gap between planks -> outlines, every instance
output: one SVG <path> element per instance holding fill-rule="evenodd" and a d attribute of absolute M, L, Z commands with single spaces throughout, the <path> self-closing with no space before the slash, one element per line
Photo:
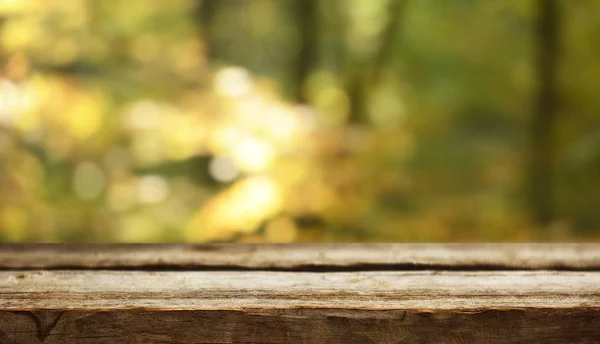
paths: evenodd
<path fill-rule="evenodd" d="M 323 272 L 360 271 L 416 271 L 423 270 L 456 271 L 535 270 L 600 271 L 600 244 L 195 244 L 0 244 L 0 270 L 34 270 L 39 269 L 106 270 L 187 271 L 242 271 L 246 270 Z"/>

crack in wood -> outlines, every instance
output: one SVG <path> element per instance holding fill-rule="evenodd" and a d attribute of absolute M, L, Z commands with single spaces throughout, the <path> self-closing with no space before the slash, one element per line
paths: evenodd
<path fill-rule="evenodd" d="M 45 310 L 43 311 L 26 312 L 25 314 L 31 318 L 32 318 L 36 325 L 38 339 L 43 343 L 57 325 L 60 319 L 65 312 L 66 311 L 55 311 Z"/>

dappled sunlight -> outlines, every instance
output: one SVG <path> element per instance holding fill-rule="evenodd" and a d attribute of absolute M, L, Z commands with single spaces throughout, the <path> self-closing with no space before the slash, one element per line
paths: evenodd
<path fill-rule="evenodd" d="M 99 166 L 90 162 L 84 162 L 77 165 L 73 173 L 72 184 L 73 182 L 73 188 L 77 196 L 83 199 L 91 199 L 99 196 L 104 189 L 106 181 L 106 176 Z"/>
<path fill-rule="evenodd" d="M 593 42 L 595 3 L 562 3 L 564 47 L 557 71 L 556 118 L 561 120 L 545 127 L 531 121 L 540 101 L 537 48 L 537 11 L 528 1 L 451 2 L 439 4 L 390 0 L 315 0 L 311 9 L 304 1 L 255 0 L 248 1 L 190 0 L 159 1 L 150 6 L 147 0 L 0 0 L 0 241 L 219 241 L 268 242 L 382 240 L 528 240 L 593 236 L 599 228 L 597 168 L 600 146 L 598 138 L 598 55 Z M 554 194 L 530 202 L 531 184 L 541 179 Z M 548 129 L 545 143 L 532 148 L 535 125 Z M 541 161 L 535 179 L 528 162 L 533 152 L 554 161 Z M 545 205 L 553 220 L 543 224 L 531 215 Z"/>
<path fill-rule="evenodd" d="M 274 158 L 274 148 L 267 142 L 249 137 L 245 138 L 242 138 L 237 141 L 232 149 L 233 160 L 237 163 L 240 168 L 245 171 L 251 173 L 263 172 L 268 168 Z"/>
<path fill-rule="evenodd" d="M 240 171 L 234 162 L 229 158 L 225 156 L 214 157 L 210 162 L 209 167 L 209 171 L 212 177 L 216 180 L 223 183 L 227 183 L 233 181 L 240 175 Z"/>
<path fill-rule="evenodd" d="M 0 14 L 5 15 L 23 14 L 34 11 L 42 9 L 45 2 L 45 0 L 0 0 Z"/>
<path fill-rule="evenodd" d="M 138 182 L 138 196 L 140 204 L 153 204 L 160 203 L 165 200 L 169 193 L 169 188 L 168 184 L 163 177 L 156 175 L 150 175 L 141 177 Z"/>
<path fill-rule="evenodd" d="M 258 226 L 264 221 L 277 214 L 281 208 L 283 195 L 280 187 L 276 181 L 264 176 L 256 176 L 240 180 L 208 202 L 207 205 L 194 214 L 186 226 L 185 233 L 186 239 L 194 241 L 225 240 L 233 235 L 250 233 L 258 230 Z"/>
<path fill-rule="evenodd" d="M 264 231 L 264 239 L 266 242 L 279 243 L 290 243 L 296 241 L 298 237 L 298 229 L 296 225 L 293 220 L 287 217 L 279 217 L 273 219 L 268 222 Z"/>
<path fill-rule="evenodd" d="M 11 80 L 4 79 L 0 81 L 0 122 L 6 125 L 11 126 L 17 122 L 20 116 L 30 108 L 31 108 L 32 102 L 31 96 L 22 88 L 13 83 Z"/>
<path fill-rule="evenodd" d="M 315 108 L 319 112 L 328 114 L 325 118 L 320 118 L 323 126 L 332 127 L 343 125 L 347 120 L 350 109 L 350 100 L 339 81 L 332 73 L 325 71 L 318 71 L 309 76 L 305 83 L 305 92 L 310 102 Z"/>
<path fill-rule="evenodd" d="M 242 96 L 251 90 L 252 84 L 248 71 L 239 67 L 227 67 L 216 73 L 214 85 L 215 91 L 219 94 L 228 97 L 234 98 Z"/>

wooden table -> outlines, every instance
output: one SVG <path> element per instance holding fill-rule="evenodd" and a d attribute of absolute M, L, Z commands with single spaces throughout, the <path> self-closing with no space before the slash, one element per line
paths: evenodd
<path fill-rule="evenodd" d="M 0 245 L 0 344 L 43 343 L 410 343 L 600 343 L 600 244 L 329 244 L 265 245 L 243 244 L 187 245 L 20 245 Z"/>

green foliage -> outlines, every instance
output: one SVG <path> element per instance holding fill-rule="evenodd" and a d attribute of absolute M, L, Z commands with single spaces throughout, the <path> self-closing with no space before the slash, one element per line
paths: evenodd
<path fill-rule="evenodd" d="M 555 210 L 552 223 L 542 226 L 531 219 L 527 193 L 532 121 L 539 82 L 536 75 L 537 2 L 532 0 L 442 1 L 194 0 L 124 1 L 95 0 L 17 0 L 0 2 L 0 63 L 4 71 L 0 84 L 0 240 L 11 241 L 487 241 L 575 240 L 597 237 L 600 229 L 600 150 L 599 129 L 600 51 L 596 1 L 559 1 L 561 15 L 557 121 L 551 129 L 556 160 L 552 168 Z M 300 8 L 300 1 L 313 1 L 315 5 Z"/>

